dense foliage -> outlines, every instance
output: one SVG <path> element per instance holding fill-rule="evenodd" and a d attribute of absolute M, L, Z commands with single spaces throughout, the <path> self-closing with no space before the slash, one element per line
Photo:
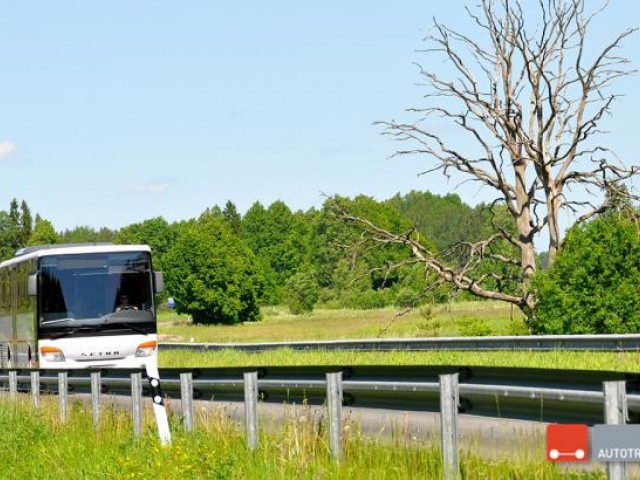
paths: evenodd
<path fill-rule="evenodd" d="M 438 196 L 427 192 L 413 192 L 381 202 L 361 194 L 353 198 L 337 197 L 305 212 L 292 210 L 281 200 L 265 206 L 256 201 L 242 216 L 231 201 L 205 209 L 199 217 L 171 223 L 159 216 L 115 230 L 105 227 L 97 229 L 83 225 L 57 232 L 50 221 L 36 214 L 33 221 L 30 209 L 25 201 L 12 200 L 7 212 L 0 210 L 0 259 L 10 258 L 16 250 L 27 245 L 92 242 L 112 242 L 120 244 L 149 244 L 153 252 L 154 268 L 165 272 L 168 288 L 159 301 L 170 295 L 175 299 L 179 311 L 191 313 L 196 322 L 233 323 L 258 319 L 258 305 L 287 304 L 294 315 L 312 311 L 318 303 L 331 308 L 376 308 L 388 306 L 409 307 L 428 302 L 439 302 L 447 299 L 448 289 L 423 290 L 430 280 L 421 265 L 405 261 L 410 257 L 402 245 L 389 245 L 367 250 L 358 249 L 363 228 L 337 217 L 332 209 L 333 201 L 355 213 L 370 218 L 390 231 L 400 234 L 415 228 L 425 243 L 443 252 L 450 263 L 465 262 L 465 252 L 451 248 L 466 237 L 478 238 L 489 225 L 481 205 L 473 208 L 461 202 L 457 195 Z"/>
<path fill-rule="evenodd" d="M 640 333 L 640 291 L 638 284 L 640 277 L 640 236 L 637 222 L 629 215 L 622 213 L 612 213 L 600 217 L 584 225 L 574 227 L 568 232 L 563 248 L 559 253 L 554 264 L 548 271 L 538 274 L 534 283 L 539 299 L 529 325 L 534 333 L 567 334 Z"/>
<path fill-rule="evenodd" d="M 250 249 L 237 239 L 228 226 L 217 218 L 208 218 L 202 222 L 194 222 L 186 227 L 177 240 L 169 249 L 163 257 L 167 289 L 174 295 L 177 312 L 190 314 L 195 323 L 236 323 L 246 321 L 255 321 L 260 319 L 259 300 L 263 286 L 262 277 L 258 262 Z"/>
<path fill-rule="evenodd" d="M 295 315 L 307 313 L 312 311 L 318 299 L 318 285 L 313 271 L 305 271 L 304 270 L 295 274 L 287 280 L 286 286 L 286 298 L 290 311 Z"/>

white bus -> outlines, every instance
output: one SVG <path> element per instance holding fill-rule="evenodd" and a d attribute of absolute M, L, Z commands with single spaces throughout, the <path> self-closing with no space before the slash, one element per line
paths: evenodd
<path fill-rule="evenodd" d="M 0 368 L 27 368 L 32 367 L 62 369 L 89 368 L 151 368 L 157 372 L 157 327 L 154 294 L 163 289 L 162 273 L 153 271 L 150 250 L 147 245 L 122 245 L 100 244 L 68 245 L 63 244 L 25 248 L 17 252 L 15 257 L 0 264 Z"/>

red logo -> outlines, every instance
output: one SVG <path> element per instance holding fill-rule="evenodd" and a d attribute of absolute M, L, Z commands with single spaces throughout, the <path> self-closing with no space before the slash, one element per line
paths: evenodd
<path fill-rule="evenodd" d="M 584 424 L 551 424 L 547 426 L 547 460 L 555 462 L 585 462 L 588 458 L 588 426 Z"/>

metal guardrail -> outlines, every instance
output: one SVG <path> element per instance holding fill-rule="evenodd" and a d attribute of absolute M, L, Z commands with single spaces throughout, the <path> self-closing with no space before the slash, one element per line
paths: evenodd
<path fill-rule="evenodd" d="M 541 351 L 554 350 L 619 351 L 633 351 L 640 350 L 640 334 L 608 334 L 606 335 L 563 335 L 515 336 L 455 337 L 413 338 L 313 341 L 250 343 L 193 343 L 161 342 L 159 347 L 163 350 L 185 349 L 199 351 L 217 351 L 225 349 L 234 349 L 252 352 L 258 352 L 281 348 L 306 351 L 325 350 L 387 351 L 396 350 L 418 351 L 437 350 L 537 350 Z"/>
<path fill-rule="evenodd" d="M 571 422 L 595 424 L 603 422 L 603 381 L 625 381 L 630 423 L 640 423 L 640 373 L 625 372 L 460 366 L 303 366 L 297 367 L 161 369 L 162 387 L 164 394 L 171 398 L 181 398 L 181 373 L 191 373 L 194 399 L 224 401 L 242 401 L 244 392 L 243 374 L 257 370 L 258 396 L 264 402 L 324 404 L 326 397 L 326 373 L 342 372 L 344 406 L 383 408 L 407 411 L 439 411 L 439 376 L 457 373 L 459 377 L 460 412 L 497 418 L 510 418 L 562 423 Z M 137 370 L 101 370 L 101 385 L 103 393 L 131 395 L 131 374 Z M 71 393 L 87 393 L 91 387 L 91 370 L 68 370 L 68 388 Z M 18 390 L 29 391 L 32 370 L 0 370 L 0 388 L 9 389 L 9 372 L 14 377 Z M 56 393 L 58 386 L 58 371 L 40 370 L 40 390 Z"/>

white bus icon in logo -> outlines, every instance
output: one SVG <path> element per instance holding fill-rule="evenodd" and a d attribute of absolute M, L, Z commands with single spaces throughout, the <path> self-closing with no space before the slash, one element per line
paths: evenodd
<path fill-rule="evenodd" d="M 576 449 L 575 452 L 560 452 L 556 449 L 549 450 L 549 457 L 555 461 L 561 457 L 572 457 L 578 460 L 584 459 L 585 455 L 584 450 L 580 449 Z"/>

